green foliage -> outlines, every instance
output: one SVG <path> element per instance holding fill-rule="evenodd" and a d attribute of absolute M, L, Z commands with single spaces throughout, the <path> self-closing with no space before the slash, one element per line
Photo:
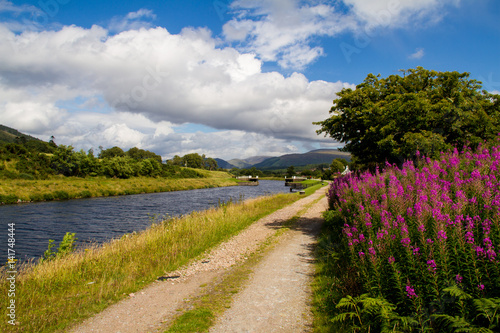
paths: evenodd
<path fill-rule="evenodd" d="M 186 154 L 182 157 L 175 155 L 172 160 L 167 161 L 168 165 L 180 166 L 192 168 L 212 170 L 217 170 L 218 166 L 217 162 L 212 158 L 208 158 L 204 155 L 200 155 L 197 153 Z"/>
<path fill-rule="evenodd" d="M 191 169 L 183 168 L 180 173 L 181 178 L 203 178 L 204 176 L 196 171 L 196 170 Z"/>
<path fill-rule="evenodd" d="M 103 159 L 106 158 L 122 157 L 126 156 L 126 153 L 119 147 L 116 146 L 105 150 L 102 150 L 99 155 L 99 158 Z"/>
<path fill-rule="evenodd" d="M 351 295 L 341 299 L 335 307 L 342 312 L 332 318 L 332 322 L 340 325 L 338 327 L 350 332 L 410 332 L 419 325 L 418 321 L 411 317 L 402 317 L 395 311 L 397 307 L 386 300 L 382 297 L 371 297 L 367 294 L 362 295 L 354 298 Z"/>
<path fill-rule="evenodd" d="M 55 247 L 54 240 L 50 239 L 49 241 L 48 248 L 44 253 L 43 257 L 41 258 L 41 262 L 55 259 L 56 258 L 61 258 L 71 253 L 75 250 L 76 244 L 76 240 L 79 239 L 75 237 L 76 233 L 67 232 L 59 244 L 57 251 L 54 251 L 53 248 Z"/>
<path fill-rule="evenodd" d="M 149 151 L 133 147 L 127 151 L 126 155 L 133 159 L 138 160 L 152 159 L 156 161 L 161 164 L 162 160 L 161 156 Z"/>
<path fill-rule="evenodd" d="M 205 169 L 213 171 L 213 170 L 217 170 L 218 166 L 217 162 L 215 159 L 211 158 L 205 158 L 204 160 L 204 164 L 203 166 Z"/>
<path fill-rule="evenodd" d="M 54 242 L 54 240 L 50 239 L 49 240 L 48 249 L 44 252 L 43 259 L 42 257 L 41 261 L 45 261 L 54 259 L 57 253 L 57 252 L 52 250 L 55 245 Z"/>
<path fill-rule="evenodd" d="M 286 175 L 289 179 L 290 178 L 294 176 L 296 174 L 294 166 L 292 165 L 287 168 Z"/>
<path fill-rule="evenodd" d="M 339 173 L 345 170 L 346 164 L 347 166 L 347 161 L 344 159 L 337 158 L 333 160 L 330 166 L 330 169 L 332 173 Z M 343 162 L 344 160 L 345 162 L 345 163 Z"/>
<path fill-rule="evenodd" d="M 17 203 L 18 199 L 17 196 L 12 194 L 8 195 L 4 195 L 0 194 L 0 203 L 9 204 Z"/>
<path fill-rule="evenodd" d="M 263 177 L 264 175 L 264 173 L 254 167 L 253 167 L 249 169 L 232 169 L 231 172 L 233 174 L 236 176 L 254 176 Z"/>
<path fill-rule="evenodd" d="M 356 164 L 364 168 L 382 164 L 387 161 L 391 163 L 402 163 L 405 159 L 414 157 L 416 150 L 423 152 L 427 156 L 434 156 L 456 144 L 459 148 L 468 143 L 472 148 L 484 140 L 494 140 L 500 131 L 500 96 L 482 91 L 480 82 L 469 79 L 469 73 L 431 71 L 418 67 L 404 71 L 402 76 L 394 75 L 384 78 L 371 74 L 354 90 L 347 88 L 338 93 L 339 99 L 335 100 L 330 112 L 332 116 L 326 120 L 314 123 L 321 126 L 317 134 L 324 133 L 345 144 L 344 150 L 352 153 Z"/>
<path fill-rule="evenodd" d="M 70 199 L 68 192 L 61 190 L 54 192 L 54 198 L 61 200 L 65 200 Z"/>
<path fill-rule="evenodd" d="M 88 177 L 105 176 L 111 178 L 117 178 L 126 179 L 139 176 L 152 177 L 187 178 L 198 178 L 205 177 L 201 174 L 193 171 L 182 171 L 179 165 L 185 165 L 213 170 L 217 169 L 217 161 L 198 154 L 190 154 L 178 159 L 178 166 L 173 163 L 163 164 L 160 156 L 152 152 L 134 147 L 125 152 L 119 146 L 100 151 L 99 159 L 95 157 L 92 148 L 87 152 L 74 150 L 73 146 L 57 145 L 41 141 L 27 140 L 19 140 L 13 143 L 0 144 L 0 178 L 7 179 L 24 179 L 29 180 L 46 179 L 55 174 L 70 177 Z M 65 193 L 55 193 L 44 200 L 66 199 Z M 9 167 L 5 167 L 5 162 L 15 161 Z"/>
<path fill-rule="evenodd" d="M 76 233 L 71 233 L 67 232 L 60 243 L 58 249 L 57 255 L 58 257 L 62 257 L 67 255 L 72 252 L 73 252 L 76 246 L 76 242 L 77 238 L 75 237 Z"/>
<path fill-rule="evenodd" d="M 196 153 L 191 153 L 193 154 L 188 154 L 182 157 L 182 165 L 186 167 L 193 168 L 197 168 L 202 169 L 204 165 L 204 156 L 200 156 L 200 155 Z"/>
<path fill-rule="evenodd" d="M 138 164 L 130 158 L 125 156 L 116 156 L 111 158 L 108 158 L 102 161 L 102 166 L 103 174 L 108 177 L 114 178 L 119 178 L 126 179 L 131 177 L 137 175 L 137 170 L 133 167 L 133 163 Z"/>

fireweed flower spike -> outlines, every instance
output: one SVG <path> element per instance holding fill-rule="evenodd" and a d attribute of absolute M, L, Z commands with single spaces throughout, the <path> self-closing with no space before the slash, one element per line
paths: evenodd
<path fill-rule="evenodd" d="M 427 308 L 438 299 L 433 288 L 419 288 L 429 283 L 429 276 L 439 290 L 448 287 L 450 277 L 462 288 L 475 297 L 497 297 L 486 286 L 496 285 L 500 279 L 499 261 L 500 235 L 500 141 L 493 147 L 484 145 L 476 150 L 465 147 L 440 154 L 436 161 L 422 155 L 414 161 L 403 162 L 401 169 L 388 163 L 386 169 L 349 175 L 332 180 L 328 194 L 330 205 L 337 215 L 332 215 L 331 224 L 340 223 L 345 241 L 342 246 L 347 247 L 351 267 L 355 267 L 363 287 L 381 295 L 393 304 L 400 302 L 399 296 L 420 300 L 418 305 Z M 397 281 L 400 294 L 379 289 L 392 280 Z M 447 314 L 454 317 L 461 314 L 455 311 L 458 307 L 452 306 Z M 471 304 L 466 310 L 473 313 L 474 309 Z M 449 260 L 449 258 L 465 258 L 458 260 Z M 415 288 L 419 291 L 418 297 Z"/>
<path fill-rule="evenodd" d="M 418 297 L 416 293 L 415 292 L 414 288 L 410 285 L 408 285 L 406 286 L 407 296 L 411 299 L 416 298 Z"/>

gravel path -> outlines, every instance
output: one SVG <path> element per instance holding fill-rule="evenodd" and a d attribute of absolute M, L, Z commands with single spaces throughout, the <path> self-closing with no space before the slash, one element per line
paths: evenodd
<path fill-rule="evenodd" d="M 71 332 L 77 333 L 84 332 L 156 332 L 178 314 L 177 309 L 181 308 L 186 299 L 194 297 L 200 290 L 200 285 L 206 284 L 222 274 L 235 263 L 246 259 L 248 255 L 256 250 L 262 242 L 272 235 L 288 220 L 294 216 L 307 205 L 325 194 L 326 186 L 312 195 L 298 201 L 259 220 L 239 234 L 215 248 L 201 258 L 187 266 L 167 275 L 171 277 L 179 276 L 179 278 L 158 281 L 118 303 L 113 305 L 74 328 Z M 251 314 L 246 310 L 239 310 L 239 303 L 246 302 L 243 295 L 253 288 L 262 288 L 257 283 L 266 283 L 269 299 L 276 298 L 275 303 L 271 308 L 276 315 L 283 318 L 279 325 L 284 322 L 296 325 L 281 331 L 298 332 L 306 330 L 309 321 L 301 315 L 307 312 L 308 289 L 311 269 L 310 245 L 314 242 L 314 235 L 319 228 L 321 211 L 326 210 L 326 197 L 319 201 L 300 220 L 295 228 L 285 235 L 282 241 L 262 263 L 274 260 L 267 268 L 259 266 L 249 286 L 241 294 L 236 296 L 234 305 L 219 322 L 214 332 L 272 332 L 267 329 L 261 330 L 258 325 L 245 327 L 242 323 L 232 329 L 227 327 L 236 323 L 230 323 L 226 317 L 234 318 L 238 322 L 243 322 L 245 314 L 252 315 L 246 318 L 255 318 L 257 324 L 265 318 L 257 314 L 260 310 L 253 305 L 254 310 Z M 283 286 L 272 286 L 271 281 L 278 279 L 281 273 Z M 278 303 L 290 310 L 277 311 Z M 275 259 L 269 259 L 275 255 L 276 251 L 281 251 Z M 293 315 L 302 320 L 292 320 Z M 256 280 L 260 275 L 262 280 Z M 280 331 L 278 326 L 274 331 Z M 274 267 L 279 270 L 273 272 Z M 285 288 L 284 281 L 288 281 Z M 269 294 L 272 290 L 274 296 Z M 254 296 L 249 296 L 254 301 Z"/>
<path fill-rule="evenodd" d="M 306 212 L 299 220 L 297 224 L 263 260 L 257 265 L 249 282 L 245 289 L 234 298 L 232 306 L 224 314 L 210 331 L 215 333 L 224 332 L 307 332 L 311 331 L 312 317 L 309 307 L 311 293 L 310 288 L 311 277 L 314 272 L 313 264 L 314 258 L 312 253 L 322 221 L 322 212 L 327 209 L 327 201 L 325 197 Z"/>

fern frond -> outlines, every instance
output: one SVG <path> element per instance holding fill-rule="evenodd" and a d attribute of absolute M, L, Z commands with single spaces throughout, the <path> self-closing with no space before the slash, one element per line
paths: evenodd
<path fill-rule="evenodd" d="M 500 298 L 481 298 L 479 299 L 474 299 L 473 302 L 475 308 L 478 313 L 475 318 L 484 317 L 490 324 L 490 328 L 498 328 L 500 321 Z"/>
<path fill-rule="evenodd" d="M 454 285 L 444 289 L 443 292 L 448 293 L 452 296 L 458 298 L 458 299 L 463 301 L 465 300 L 472 299 L 472 296 L 468 294 L 463 290 L 456 285 Z"/>
<path fill-rule="evenodd" d="M 451 331 L 455 332 L 466 333 L 471 333 L 478 332 L 478 328 L 475 327 L 464 318 L 463 317 L 455 316 L 454 317 L 446 314 L 440 314 L 436 315 L 433 315 L 433 317 L 437 322 L 442 324 L 445 327 Z"/>

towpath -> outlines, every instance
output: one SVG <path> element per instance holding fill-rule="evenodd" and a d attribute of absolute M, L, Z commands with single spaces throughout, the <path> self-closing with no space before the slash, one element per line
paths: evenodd
<path fill-rule="evenodd" d="M 250 279 L 241 291 L 233 299 L 232 305 L 216 321 L 210 332 L 310 332 L 312 320 L 310 309 L 310 283 L 313 271 L 313 248 L 322 220 L 321 213 L 327 209 L 327 204 L 324 187 L 313 194 L 267 216 L 256 222 L 239 234 L 218 246 L 201 258 L 176 272 L 170 272 L 168 276 L 179 278 L 158 281 L 98 314 L 74 328 L 71 332 L 157 332 L 178 315 L 178 309 L 185 307 L 186 300 L 191 299 L 201 292 L 202 286 L 221 276 L 236 263 L 244 260 L 279 229 L 291 218 L 302 212 L 301 216 L 291 229 L 279 237 L 277 245 L 267 252 L 254 269 Z"/>

